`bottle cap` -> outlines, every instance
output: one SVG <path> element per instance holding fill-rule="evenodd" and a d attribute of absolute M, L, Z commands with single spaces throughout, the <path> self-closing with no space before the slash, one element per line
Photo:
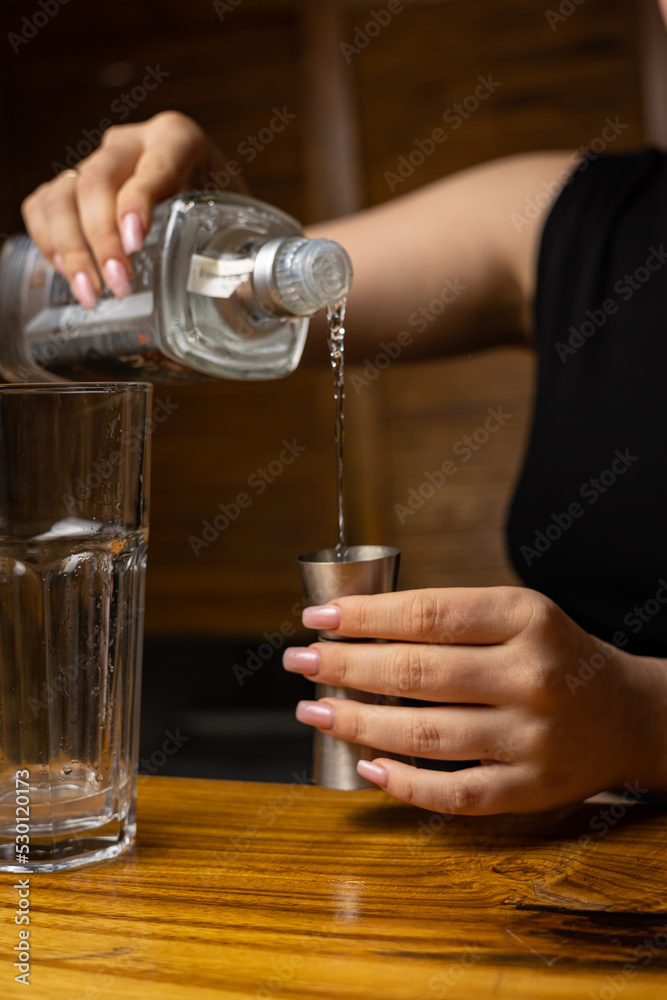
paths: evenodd
<path fill-rule="evenodd" d="M 352 277 L 352 266 L 346 251 L 336 242 L 321 238 L 290 237 L 271 240 L 261 248 L 256 257 L 253 281 L 255 291 L 264 309 L 274 315 L 310 316 L 324 307 L 337 305 L 349 293 Z"/>

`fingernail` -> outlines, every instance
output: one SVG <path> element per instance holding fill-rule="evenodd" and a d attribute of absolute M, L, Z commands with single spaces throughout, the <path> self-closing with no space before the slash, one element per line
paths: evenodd
<path fill-rule="evenodd" d="M 385 788 L 388 783 L 388 773 L 383 767 L 365 760 L 361 760 L 357 762 L 357 771 L 363 777 Z"/>
<path fill-rule="evenodd" d="M 53 258 L 53 264 L 55 268 L 61 275 L 66 276 L 65 271 L 65 267 L 63 259 L 60 254 L 55 254 Z"/>
<path fill-rule="evenodd" d="M 303 648 L 292 647 L 287 649 L 283 655 L 283 666 L 285 670 L 300 673 L 304 675 L 313 675 L 317 673 L 319 669 L 320 659 L 319 653 L 314 650 Z"/>
<path fill-rule="evenodd" d="M 142 248 L 144 236 L 142 223 L 138 214 L 134 212 L 129 212 L 124 217 L 121 224 L 121 242 L 125 253 L 129 255 L 138 251 Z"/>
<path fill-rule="evenodd" d="M 132 287 L 129 278 L 121 261 L 114 259 L 108 259 L 104 265 L 103 271 L 106 282 L 109 288 L 116 297 L 120 299 L 129 296 L 132 292 Z"/>
<path fill-rule="evenodd" d="M 339 627 L 340 623 L 340 608 L 334 605 L 326 605 L 322 606 L 315 606 L 307 608 L 303 611 L 302 620 L 304 626 L 310 628 L 335 629 Z"/>
<path fill-rule="evenodd" d="M 297 704 L 296 716 L 299 721 L 325 729 L 332 728 L 334 721 L 334 710 L 330 706 L 312 701 L 302 701 Z"/>
<path fill-rule="evenodd" d="M 87 310 L 91 310 L 96 307 L 98 299 L 94 287 L 90 278 L 85 272 L 79 272 L 75 274 L 72 283 L 74 292 L 81 305 Z"/>

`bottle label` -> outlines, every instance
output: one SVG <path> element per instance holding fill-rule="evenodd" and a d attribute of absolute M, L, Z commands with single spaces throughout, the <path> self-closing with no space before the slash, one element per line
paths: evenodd
<path fill-rule="evenodd" d="M 192 254 L 187 286 L 187 291 L 217 298 L 229 298 L 234 292 L 248 277 L 254 271 L 254 257 L 234 258 L 216 258 L 198 254 Z"/>
<path fill-rule="evenodd" d="M 31 318 L 24 328 L 24 334 L 29 340 L 51 335 L 57 330 L 71 329 L 74 337 L 79 329 L 85 332 L 89 328 L 103 323 L 116 324 L 125 328 L 130 322 L 143 321 L 151 318 L 154 308 L 154 297 L 151 291 L 131 295 L 120 301 L 113 298 L 101 299 L 94 310 L 86 311 L 78 302 L 67 306 L 45 308 Z"/>

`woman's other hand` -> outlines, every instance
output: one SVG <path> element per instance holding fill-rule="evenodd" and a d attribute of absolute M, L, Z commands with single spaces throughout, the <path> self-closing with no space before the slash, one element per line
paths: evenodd
<path fill-rule="evenodd" d="M 480 760 L 486 764 L 449 773 L 416 768 L 388 757 L 360 763 L 359 771 L 401 800 L 444 813 L 481 814 L 546 810 L 580 800 L 602 790 L 627 786 L 638 791 L 664 792 L 667 788 L 666 716 L 667 708 L 667 670 L 664 661 L 632 655 L 590 636 L 544 595 L 521 588 L 499 587 L 472 589 L 432 589 L 342 599 L 304 612 L 304 625 L 336 632 L 342 637 L 387 639 L 388 644 L 319 642 L 305 649 L 287 649 L 283 664 L 319 683 L 438 703 L 421 707 L 369 705 L 329 697 L 316 702 L 302 702 L 297 713 L 301 720 L 342 739 L 403 755 L 454 761 Z"/>

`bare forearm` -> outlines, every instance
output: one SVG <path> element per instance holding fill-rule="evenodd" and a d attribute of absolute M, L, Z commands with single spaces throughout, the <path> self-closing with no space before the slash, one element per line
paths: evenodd
<path fill-rule="evenodd" d="M 311 227 L 307 235 L 332 237 L 348 249 L 356 272 L 349 301 L 347 351 L 349 360 L 361 361 L 404 331 L 413 338 L 405 359 L 415 360 L 452 354 L 500 344 L 525 342 L 530 334 L 530 315 L 542 218 L 519 232 L 513 220 L 544 182 L 567 174 L 571 154 L 555 153 L 508 158 L 468 170 L 394 201 L 354 215 Z M 316 318 L 305 357 L 308 362 L 327 358 L 322 346 L 324 319 Z"/>

